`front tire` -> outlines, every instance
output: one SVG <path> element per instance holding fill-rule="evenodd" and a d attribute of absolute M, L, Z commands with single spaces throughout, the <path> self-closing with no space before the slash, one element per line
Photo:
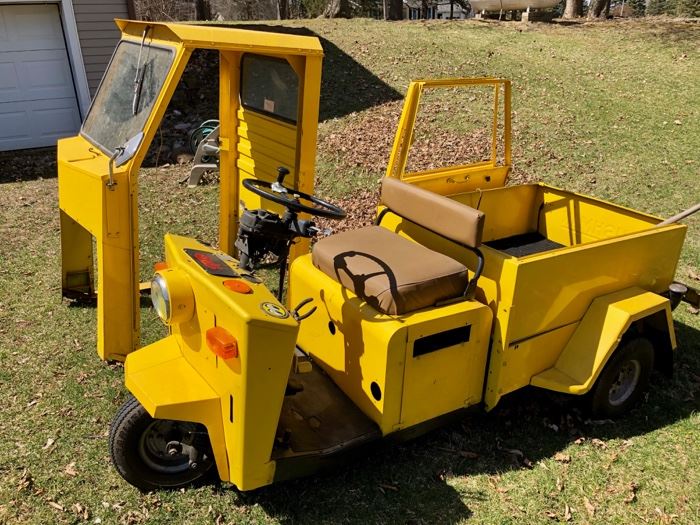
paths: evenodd
<path fill-rule="evenodd" d="M 115 417 L 110 428 L 109 445 L 112 462 L 120 475 L 128 482 L 141 490 L 174 489 L 194 485 L 204 480 L 214 464 L 213 457 L 206 429 L 202 424 L 152 418 L 136 398 L 130 397 L 122 406 Z"/>
<path fill-rule="evenodd" d="M 648 386 L 654 362 L 654 349 L 652 343 L 645 337 L 634 337 L 623 342 L 607 363 L 593 387 L 589 395 L 591 414 L 597 418 L 613 418 L 621 416 L 629 411 L 638 401 Z"/>

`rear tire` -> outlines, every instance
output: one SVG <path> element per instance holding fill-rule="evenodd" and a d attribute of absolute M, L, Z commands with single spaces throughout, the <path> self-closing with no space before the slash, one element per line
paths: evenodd
<path fill-rule="evenodd" d="M 131 396 L 122 406 L 115 417 L 110 428 L 109 445 L 112 462 L 120 475 L 128 482 L 141 490 L 174 489 L 194 485 L 201 482 L 206 478 L 214 463 L 208 436 L 204 426 L 196 423 L 157 419 L 152 418 L 141 404 Z"/>
<path fill-rule="evenodd" d="M 589 394 L 590 410 L 593 416 L 597 418 L 615 418 L 627 413 L 638 401 L 648 386 L 654 362 L 654 349 L 652 343 L 645 337 L 635 337 L 623 341 L 604 368 Z"/>

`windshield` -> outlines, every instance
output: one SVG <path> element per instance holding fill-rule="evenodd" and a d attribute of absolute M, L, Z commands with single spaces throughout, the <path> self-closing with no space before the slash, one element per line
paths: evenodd
<path fill-rule="evenodd" d="M 142 130 L 162 87 L 173 60 L 174 53 L 172 49 L 154 46 L 147 43 L 121 41 L 118 45 L 81 129 L 81 133 L 96 145 L 109 154 Z"/>

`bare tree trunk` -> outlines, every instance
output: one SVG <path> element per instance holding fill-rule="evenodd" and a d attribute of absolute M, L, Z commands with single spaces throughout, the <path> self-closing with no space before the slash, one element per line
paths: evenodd
<path fill-rule="evenodd" d="M 588 19 L 596 18 L 600 18 L 604 13 L 606 6 L 609 2 L 609 0 L 592 0 L 589 8 L 588 15 Z"/>
<path fill-rule="evenodd" d="M 206 0 L 197 0 L 195 3 L 195 20 L 211 20 L 211 8 L 209 2 Z"/>
<path fill-rule="evenodd" d="M 427 19 L 428 4 L 428 0 L 422 0 L 421 3 L 421 19 Z"/>
<path fill-rule="evenodd" d="M 278 20 L 284 20 L 289 18 L 289 0 L 278 0 L 277 4 L 278 6 Z"/>
<path fill-rule="evenodd" d="M 350 9 L 349 0 L 330 0 L 327 5 L 324 11 L 322 16 L 326 18 L 350 18 Z"/>
<path fill-rule="evenodd" d="M 583 13 L 583 0 L 567 0 L 566 2 L 565 9 L 563 14 L 563 18 L 567 19 L 571 19 L 581 17 Z"/>
<path fill-rule="evenodd" d="M 387 0 L 389 4 L 389 11 L 388 20 L 399 20 L 403 19 L 403 0 Z"/>

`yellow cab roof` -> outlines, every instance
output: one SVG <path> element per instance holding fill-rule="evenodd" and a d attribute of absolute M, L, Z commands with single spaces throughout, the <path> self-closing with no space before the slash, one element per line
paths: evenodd
<path fill-rule="evenodd" d="M 271 32 L 268 26 L 261 26 L 261 30 L 241 29 L 232 26 L 226 27 L 211 25 L 139 21 L 116 19 L 115 22 L 124 35 L 140 39 L 146 26 L 152 28 L 154 38 L 180 43 L 189 48 L 198 48 L 239 51 L 294 55 L 323 55 L 323 50 L 317 37 L 284 33 Z"/>

